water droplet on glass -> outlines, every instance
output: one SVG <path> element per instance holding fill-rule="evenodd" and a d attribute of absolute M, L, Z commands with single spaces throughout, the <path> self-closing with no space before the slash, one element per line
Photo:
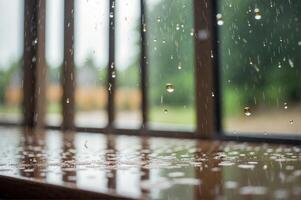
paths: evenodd
<path fill-rule="evenodd" d="M 292 125 L 294 122 L 295 121 L 291 120 L 288 122 Z"/>
<path fill-rule="evenodd" d="M 220 26 L 224 24 L 224 22 L 222 18 L 222 16 L 219 12 L 216 16 L 217 20 L 217 24 Z"/>
<path fill-rule="evenodd" d="M 71 103 L 70 102 L 69 98 L 67 98 L 66 101 L 67 104 Z"/>
<path fill-rule="evenodd" d="M 244 113 L 246 116 L 250 116 L 251 114 L 251 108 L 247 106 L 244 108 Z"/>
<path fill-rule="evenodd" d="M 262 16 L 259 9 L 257 8 L 254 9 L 255 14 L 255 18 L 256 20 L 260 20 L 262 17 Z"/>
<path fill-rule="evenodd" d="M 168 83 L 166 85 L 166 90 L 169 94 L 170 93 L 174 92 L 174 86 L 172 84 Z"/>
<path fill-rule="evenodd" d="M 36 63 L 36 59 L 35 55 L 32 59 L 33 64 L 35 61 Z"/>
<path fill-rule="evenodd" d="M 116 78 L 116 72 L 114 70 L 112 73 L 112 78 Z"/>
<path fill-rule="evenodd" d="M 192 29 L 190 33 L 191 36 L 194 36 L 194 29 Z"/>
<path fill-rule="evenodd" d="M 143 24 L 143 32 L 146 32 L 147 31 L 146 24 Z"/>
<path fill-rule="evenodd" d="M 32 44 L 33 46 L 37 44 L 38 43 L 38 39 L 36 37 L 36 39 L 32 41 Z"/>
<path fill-rule="evenodd" d="M 286 102 L 284 104 L 284 109 L 288 109 L 288 106 Z"/>
<path fill-rule="evenodd" d="M 278 68 L 280 69 L 282 67 L 281 63 L 278 63 Z"/>

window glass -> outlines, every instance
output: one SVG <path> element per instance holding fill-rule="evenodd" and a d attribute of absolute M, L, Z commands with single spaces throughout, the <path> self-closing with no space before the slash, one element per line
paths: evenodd
<path fill-rule="evenodd" d="M 168 0 L 147 0 L 146 19 L 146 24 L 144 24 L 143 30 L 147 35 L 147 58 L 149 78 L 148 86 L 149 90 L 149 103 L 150 111 L 149 116 L 151 124 L 154 128 L 164 128 L 191 129 L 195 127 L 195 114 L 194 61 L 194 46 L 193 42 L 194 38 L 193 11 L 192 0 L 174 0 L 172 3 Z"/>
<path fill-rule="evenodd" d="M 254 0 L 237 1 L 233 0 L 220 0 L 218 6 L 217 23 L 219 34 L 220 70 L 221 78 L 223 129 L 229 133 L 248 133 L 255 132 L 264 134 L 283 133 L 301 133 L 301 106 L 300 102 L 301 94 L 301 37 L 300 16 L 301 2 L 292 0 L 287 1 L 275 0 L 266 1 Z"/>
<path fill-rule="evenodd" d="M 119 0 L 115 2 L 115 40 L 115 61 L 116 73 L 111 75 L 116 77 L 117 84 L 115 100 L 116 112 L 116 126 L 123 127 L 138 128 L 141 124 L 141 116 L 140 112 L 141 106 L 140 79 L 139 73 L 140 59 L 140 0 Z"/>
<path fill-rule="evenodd" d="M 23 43 L 23 26 L 24 22 L 23 1 L 14 0 L 8 1 L 4 0 L 0 0 L 0 11 L 1 15 L 0 20 L 0 120 L 9 121 L 20 122 L 21 118 L 22 90 L 22 65 Z"/>
<path fill-rule="evenodd" d="M 64 10 L 64 2 L 60 0 L 52 0 L 46 2 L 46 60 L 48 69 L 47 99 L 46 107 L 47 105 L 46 123 L 50 125 L 61 125 L 61 100 L 62 96 L 61 79 L 61 75 L 63 59 L 63 31 L 64 29 L 63 24 L 64 18 L 63 14 Z"/>

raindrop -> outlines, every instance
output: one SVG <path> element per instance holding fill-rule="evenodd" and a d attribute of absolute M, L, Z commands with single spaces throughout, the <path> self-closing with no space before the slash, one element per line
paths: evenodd
<path fill-rule="evenodd" d="M 292 126 L 294 122 L 295 121 L 291 120 L 289 122 Z"/>
<path fill-rule="evenodd" d="M 71 27 L 69 26 L 71 25 L 69 21 L 67 24 L 67 27 Z"/>
<path fill-rule="evenodd" d="M 157 22 L 161 22 L 161 18 L 159 17 L 157 17 Z"/>
<path fill-rule="evenodd" d="M 112 70 L 115 66 L 113 61 L 110 67 L 111 67 Z"/>
<path fill-rule="evenodd" d="M 246 116 L 250 116 L 251 114 L 251 108 L 247 106 L 244 108 L 244 113 Z"/>
<path fill-rule="evenodd" d="M 36 63 L 36 59 L 35 55 L 32 59 L 33 64 L 35 61 Z"/>
<path fill-rule="evenodd" d="M 279 61 L 278 65 L 279 70 L 282 66 L 280 62 Z"/>
<path fill-rule="evenodd" d="M 110 11 L 109 17 L 112 18 L 114 17 L 114 14 L 111 12 Z"/>
<path fill-rule="evenodd" d="M 262 16 L 259 9 L 257 8 L 254 9 L 255 14 L 255 18 L 256 20 L 260 20 L 262 17 Z"/>
<path fill-rule="evenodd" d="M 180 30 L 180 25 L 178 24 L 176 24 L 176 30 Z"/>
<path fill-rule="evenodd" d="M 284 109 L 288 109 L 288 106 L 286 102 L 284 104 Z"/>
<path fill-rule="evenodd" d="M 219 12 L 216 16 L 217 20 L 217 24 L 220 26 L 224 24 L 224 22 L 222 18 L 222 16 Z"/>
<path fill-rule="evenodd" d="M 33 46 L 37 44 L 38 43 L 38 39 L 37 38 L 33 40 L 32 43 Z"/>
<path fill-rule="evenodd" d="M 215 95 L 213 91 L 211 95 L 213 97 L 215 97 Z"/>
<path fill-rule="evenodd" d="M 180 62 L 178 65 L 178 69 L 181 70 L 182 68 L 182 64 Z"/>
<path fill-rule="evenodd" d="M 166 115 L 168 112 L 167 108 L 164 108 L 163 111 Z"/>
<path fill-rule="evenodd" d="M 116 72 L 114 70 L 112 73 L 112 78 L 116 78 Z"/>
<path fill-rule="evenodd" d="M 147 31 L 146 24 L 143 24 L 143 32 L 146 32 Z"/>
<path fill-rule="evenodd" d="M 69 98 L 67 98 L 66 101 L 67 104 L 71 103 L 70 102 Z"/>
<path fill-rule="evenodd" d="M 294 64 L 292 60 L 290 59 L 288 59 L 289 64 L 292 69 L 294 66 Z"/>
<path fill-rule="evenodd" d="M 298 45 L 301 46 L 301 41 L 298 41 Z"/>
<path fill-rule="evenodd" d="M 191 36 L 194 36 L 194 29 L 192 29 L 190 33 Z"/>
<path fill-rule="evenodd" d="M 171 83 L 167 83 L 166 86 L 166 90 L 169 94 L 170 93 L 174 92 L 175 88 L 174 87 Z"/>

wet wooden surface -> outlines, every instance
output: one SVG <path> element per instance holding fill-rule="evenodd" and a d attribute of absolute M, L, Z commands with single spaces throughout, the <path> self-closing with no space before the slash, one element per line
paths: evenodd
<path fill-rule="evenodd" d="M 0 196 L 7 197 L 40 198 L 86 198 L 110 199 L 110 197 L 136 199 L 301 199 L 301 151 L 300 146 L 223 142 L 215 142 L 179 139 L 155 138 L 146 138 L 131 136 L 118 136 L 98 134 L 80 133 L 52 131 L 0 128 Z"/>

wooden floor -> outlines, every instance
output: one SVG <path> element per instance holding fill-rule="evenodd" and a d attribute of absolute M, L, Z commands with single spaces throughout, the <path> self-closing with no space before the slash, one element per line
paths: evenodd
<path fill-rule="evenodd" d="M 50 198 L 57 199 L 61 198 L 110 199 L 114 197 L 118 199 L 235 199 L 301 199 L 301 151 L 300 146 L 226 142 L 216 142 L 176 139 L 158 138 L 144 138 L 132 136 L 119 136 L 85 133 L 60 132 L 56 131 L 30 130 L 6 128 L 0 128 L 0 198 Z"/>

